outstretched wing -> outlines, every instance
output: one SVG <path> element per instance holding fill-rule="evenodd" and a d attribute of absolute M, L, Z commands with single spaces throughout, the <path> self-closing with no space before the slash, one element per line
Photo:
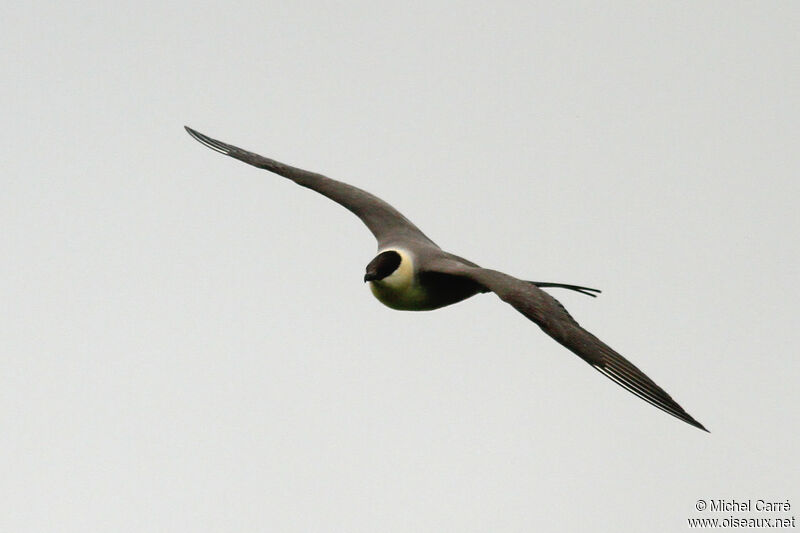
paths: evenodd
<path fill-rule="evenodd" d="M 287 178 L 302 186 L 313 190 L 327 197 L 345 207 L 361 219 L 378 241 L 379 246 L 398 239 L 422 242 L 436 245 L 409 220 L 389 204 L 368 192 L 342 182 L 334 180 L 319 174 L 290 166 L 211 138 L 185 126 L 186 131 L 199 142 L 215 151 L 232 157 L 259 168 L 265 169 Z"/>
<path fill-rule="evenodd" d="M 690 415 L 661 388 L 625 358 L 578 324 L 558 301 L 550 295 L 529 282 L 523 281 L 498 271 L 451 264 L 437 266 L 437 270 L 468 278 L 493 292 L 539 326 L 546 333 L 613 381 L 642 399 L 675 417 L 703 430 L 708 431 L 704 426 Z"/>

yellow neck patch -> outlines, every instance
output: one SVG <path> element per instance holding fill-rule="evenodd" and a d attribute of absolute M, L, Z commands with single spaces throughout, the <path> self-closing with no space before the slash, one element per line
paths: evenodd
<path fill-rule="evenodd" d="M 376 298 L 390 308 L 404 310 L 415 310 L 420 308 L 426 300 L 425 295 L 415 278 L 414 265 L 411 254 L 405 250 L 393 248 L 379 250 L 379 254 L 386 251 L 396 251 L 401 257 L 400 265 L 392 274 L 382 279 L 369 282 L 370 290 Z"/>

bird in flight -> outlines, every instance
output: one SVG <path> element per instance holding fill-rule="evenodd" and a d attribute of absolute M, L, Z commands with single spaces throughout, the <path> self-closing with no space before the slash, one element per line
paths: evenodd
<path fill-rule="evenodd" d="M 546 287 L 565 288 L 592 296 L 600 290 L 559 283 L 525 281 L 495 270 L 483 268 L 468 260 L 444 251 L 402 214 L 383 200 L 361 189 L 316 173 L 296 168 L 208 137 L 186 126 L 186 131 L 200 143 L 215 151 L 277 174 L 315 191 L 338 203 L 358 216 L 378 241 L 378 253 L 366 267 L 364 278 L 376 298 L 391 309 L 416 311 L 431 310 L 453 304 L 480 293 L 492 292 L 540 327 L 544 332 L 606 376 L 640 398 L 671 415 L 704 431 L 709 431 L 690 415 L 661 388 L 628 360 L 579 325 L 559 302 L 541 288 Z"/>

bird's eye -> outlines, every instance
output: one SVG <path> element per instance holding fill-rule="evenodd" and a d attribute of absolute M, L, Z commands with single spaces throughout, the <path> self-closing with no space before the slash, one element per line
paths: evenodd
<path fill-rule="evenodd" d="M 384 277 L 388 276 L 394 272 L 399 266 L 401 262 L 401 255 L 395 251 L 387 251 L 382 253 L 378 257 L 380 258 L 379 267 L 379 271 L 383 278 Z"/>
<path fill-rule="evenodd" d="M 374 279 L 382 279 L 392 274 L 399 267 L 401 260 L 400 254 L 395 251 L 390 250 L 381 253 L 370 262 L 366 269 L 368 274 L 371 274 Z"/>

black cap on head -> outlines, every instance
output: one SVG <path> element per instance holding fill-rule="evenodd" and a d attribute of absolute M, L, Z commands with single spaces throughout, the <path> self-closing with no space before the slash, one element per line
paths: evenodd
<path fill-rule="evenodd" d="M 376 256 L 367 266 L 364 281 L 374 281 L 383 279 L 393 273 L 399 266 L 401 261 L 401 257 L 399 253 L 395 251 L 385 251 Z"/>

